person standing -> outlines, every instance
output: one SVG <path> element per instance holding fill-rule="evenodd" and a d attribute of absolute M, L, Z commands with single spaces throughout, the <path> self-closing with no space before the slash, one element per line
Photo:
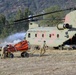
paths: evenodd
<path fill-rule="evenodd" d="M 43 43 L 40 50 L 40 56 L 44 55 L 44 54 L 46 51 L 46 46 L 47 48 L 46 41 L 43 41 Z"/>
<path fill-rule="evenodd" d="M 6 58 L 7 54 L 7 49 L 8 45 L 4 46 L 1 48 L 1 59 L 4 58 Z"/>
<path fill-rule="evenodd" d="M 0 53 L 1 51 L 1 59 L 4 58 L 4 47 L 6 46 L 4 46 L 2 47 Z"/>

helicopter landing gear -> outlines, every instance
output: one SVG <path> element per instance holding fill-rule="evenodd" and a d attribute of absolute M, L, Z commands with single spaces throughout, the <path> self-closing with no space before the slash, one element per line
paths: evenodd
<path fill-rule="evenodd" d="M 29 54 L 26 52 L 22 52 L 21 55 L 21 57 L 29 57 Z"/>
<path fill-rule="evenodd" d="M 59 48 L 59 50 L 63 50 L 63 46 L 61 45 L 57 48 Z"/>

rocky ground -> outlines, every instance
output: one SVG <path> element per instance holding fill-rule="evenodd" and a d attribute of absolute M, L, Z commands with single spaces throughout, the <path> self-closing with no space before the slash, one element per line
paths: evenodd
<path fill-rule="evenodd" d="M 39 56 L 39 52 L 36 52 L 33 57 L 25 58 L 20 58 L 22 57 L 14 56 L 16 57 L 12 59 L 10 58 L 4 59 L 0 59 L 0 75 L 76 75 L 76 50 L 47 50 L 47 51 L 44 56 L 40 57 Z"/>

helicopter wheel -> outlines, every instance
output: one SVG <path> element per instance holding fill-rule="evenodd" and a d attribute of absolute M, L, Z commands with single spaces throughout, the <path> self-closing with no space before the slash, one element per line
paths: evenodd
<path fill-rule="evenodd" d="M 58 48 L 60 49 L 58 50 L 63 50 L 63 46 L 60 45 Z"/>
<path fill-rule="evenodd" d="M 26 52 L 22 52 L 21 55 L 21 57 L 29 57 L 29 54 Z"/>

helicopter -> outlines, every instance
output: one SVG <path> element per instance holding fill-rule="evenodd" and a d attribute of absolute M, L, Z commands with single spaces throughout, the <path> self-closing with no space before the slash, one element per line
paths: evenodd
<path fill-rule="evenodd" d="M 26 33 L 26 40 L 29 41 L 30 45 L 32 45 L 36 47 L 36 46 L 40 47 L 43 43 L 43 41 L 46 41 L 47 46 L 50 47 L 61 49 L 64 49 L 62 48 L 66 45 L 76 44 L 75 42 L 76 38 L 75 40 L 76 34 L 76 24 L 75 26 L 76 22 L 76 8 L 68 8 L 69 9 L 59 10 L 55 11 L 41 14 L 32 16 L 22 19 L 14 21 L 15 22 L 24 21 L 22 20 L 27 20 L 37 17 L 49 14 L 51 14 L 59 12 L 68 10 L 72 10 L 73 9 L 73 11 L 72 11 L 66 15 L 63 23 L 57 25 L 57 27 L 40 27 L 37 23 L 33 22 L 29 22 L 29 28 Z"/>
<path fill-rule="evenodd" d="M 43 46 L 44 41 L 45 41 L 48 48 L 52 47 L 53 48 L 62 50 L 67 46 L 65 45 L 76 45 L 76 41 L 75 43 L 76 39 L 76 8 L 68 8 L 69 9 L 59 10 L 55 11 L 41 14 L 37 15 L 31 16 L 28 17 L 23 19 L 13 21 L 15 22 L 15 23 L 26 20 L 27 21 L 29 21 L 29 28 L 26 33 L 26 35 L 24 41 L 18 43 L 13 46 L 11 45 L 7 45 L 9 46 L 5 48 L 8 50 L 3 49 L 6 47 L 4 47 L 3 46 L 1 51 L 3 56 L 3 52 L 4 51 L 8 52 L 4 54 L 5 55 L 7 56 L 5 57 L 12 57 L 12 58 L 14 57 L 13 52 L 17 52 L 19 51 L 21 52 L 21 56 L 24 57 L 28 57 L 29 55 L 27 52 L 28 50 L 33 48 L 36 49 L 41 49 L 42 44 Z M 40 27 L 39 24 L 38 24 L 34 22 L 36 20 L 34 19 L 33 18 L 49 14 L 53 14 L 54 13 L 68 10 L 72 10 L 73 9 L 73 11 L 72 11 L 65 16 L 64 21 L 63 23 L 56 25 L 58 26 L 52 27 L 47 27 L 49 26 L 45 27 Z M 74 48 L 76 46 L 72 47 Z"/>

